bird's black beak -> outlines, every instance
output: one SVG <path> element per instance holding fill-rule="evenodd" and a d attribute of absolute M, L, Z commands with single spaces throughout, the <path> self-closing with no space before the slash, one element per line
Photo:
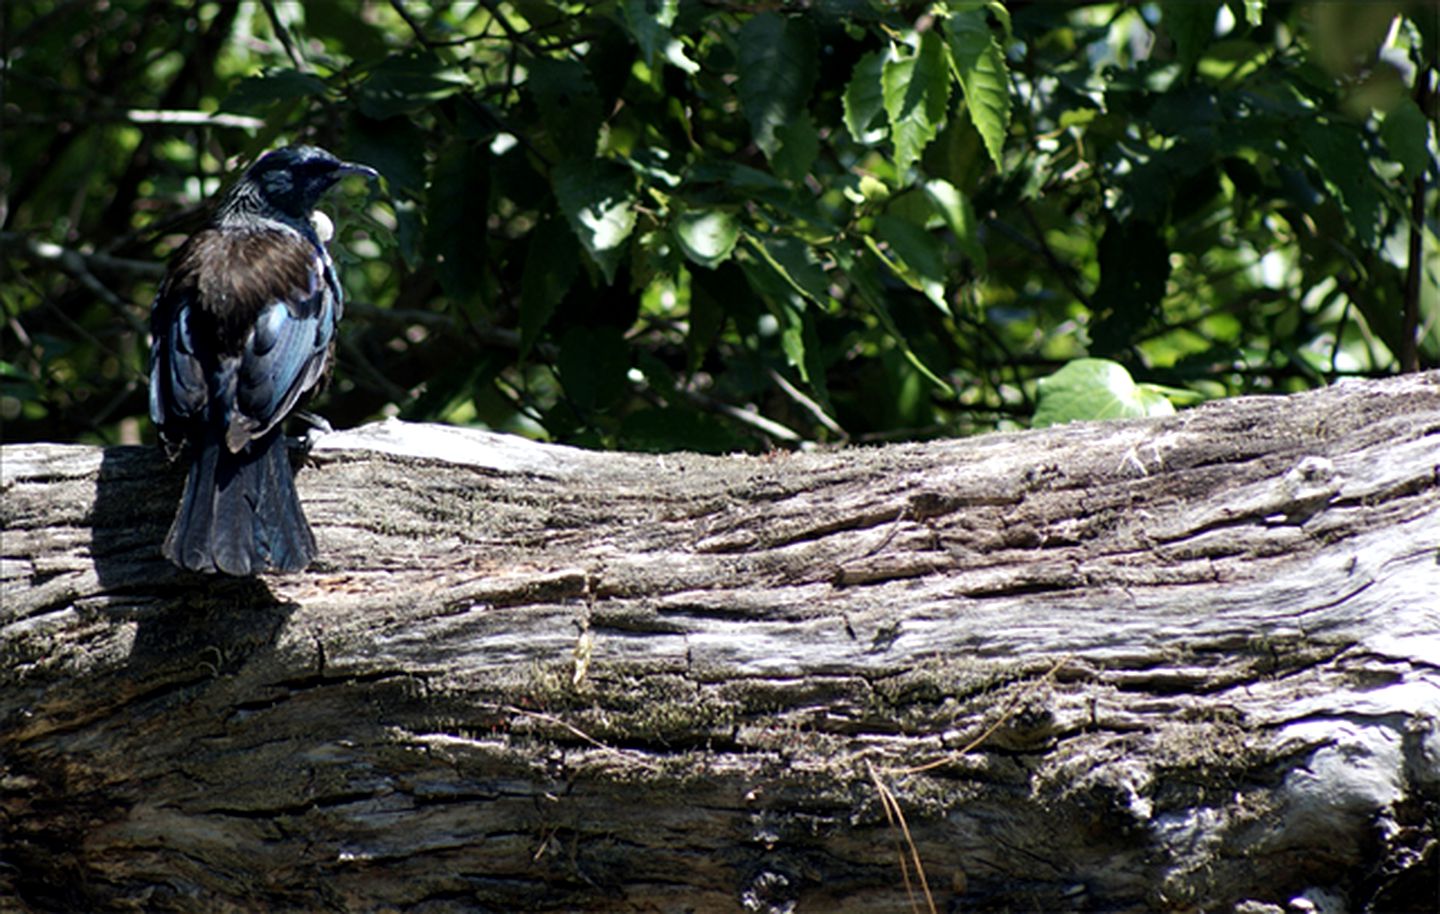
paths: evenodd
<path fill-rule="evenodd" d="M 342 176 L 347 175 L 363 175 L 369 180 L 373 180 L 379 177 L 379 172 L 373 168 L 359 163 L 347 162 L 341 162 L 337 167 L 338 174 Z"/>

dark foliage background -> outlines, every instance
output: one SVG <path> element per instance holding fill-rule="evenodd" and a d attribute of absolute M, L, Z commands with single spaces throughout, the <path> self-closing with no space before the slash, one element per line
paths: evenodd
<path fill-rule="evenodd" d="M 164 259 L 203 219 L 203 203 L 261 151 L 287 141 L 316 142 L 383 172 L 382 187 L 347 184 L 329 203 L 348 300 L 335 381 L 320 408 L 338 427 L 385 415 L 483 425 L 588 446 L 715 451 L 962 434 L 1025 423 L 1081 416 L 1139 414 L 1247 391 L 1283 391 L 1440 364 L 1436 95 L 1439 8 L 1433 2 L 885 3 L 736 3 L 711 0 L 168 3 L 35 0 L 2 4 L 4 79 L 0 204 L 3 250 L 0 416 L 6 440 L 146 441 L 147 308 Z"/>

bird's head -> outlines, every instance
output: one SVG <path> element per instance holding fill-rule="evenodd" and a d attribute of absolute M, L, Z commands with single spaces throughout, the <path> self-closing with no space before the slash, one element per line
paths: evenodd
<path fill-rule="evenodd" d="M 343 161 L 327 151 L 316 146 L 296 145 L 274 150 L 265 154 L 250 167 L 232 193 L 236 203 L 242 197 L 296 220 L 307 220 L 323 194 L 346 174 L 361 174 L 374 179 L 379 173 L 367 166 Z"/>

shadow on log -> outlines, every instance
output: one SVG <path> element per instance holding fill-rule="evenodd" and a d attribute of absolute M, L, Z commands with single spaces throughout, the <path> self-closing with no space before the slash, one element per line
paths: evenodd
<path fill-rule="evenodd" d="M 21 911 L 576 911 L 1241 910 L 1249 912 L 1434 910 L 1440 897 L 1440 377 L 1432 373 L 1284 397 L 1225 400 L 1161 420 L 1100 423 L 924 444 L 754 457 L 595 453 L 456 428 L 385 423 L 324 437 L 298 476 L 322 556 L 307 573 L 237 581 L 184 575 L 158 556 L 184 474 L 150 449 L 39 445 L 4 446 L 0 641 L 0 908 Z"/>

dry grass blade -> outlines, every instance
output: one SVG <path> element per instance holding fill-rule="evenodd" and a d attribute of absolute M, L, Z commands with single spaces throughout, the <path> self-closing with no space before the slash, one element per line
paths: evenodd
<path fill-rule="evenodd" d="M 901 872 L 912 911 L 921 914 L 910 875 L 910 867 L 913 866 L 930 914 L 938 913 L 918 851 L 897 798 L 873 764 L 867 760 L 866 765 L 869 776 L 877 791 L 889 826 L 898 832 L 896 843 Z M 896 769 L 886 769 L 886 775 L 907 775 L 923 773 L 939 767 L 978 747 L 1008 721 L 1036 690 L 1052 681 L 1055 675 L 1071 658 L 1067 655 L 1057 660 L 1043 675 L 1012 700 L 993 723 L 963 747 L 940 758 L 921 765 Z"/>
<path fill-rule="evenodd" d="M 930 914 L 937 914 L 937 910 L 918 851 L 897 798 L 883 781 L 873 765 L 866 761 L 867 771 L 876 788 L 889 825 L 893 830 L 898 826 L 899 835 L 903 837 L 904 843 L 903 848 L 898 837 L 896 841 L 898 857 L 907 895 L 913 911 L 919 914 L 920 910 L 910 876 L 910 863 L 913 865 Z M 911 860 L 907 863 L 906 850 Z"/>

